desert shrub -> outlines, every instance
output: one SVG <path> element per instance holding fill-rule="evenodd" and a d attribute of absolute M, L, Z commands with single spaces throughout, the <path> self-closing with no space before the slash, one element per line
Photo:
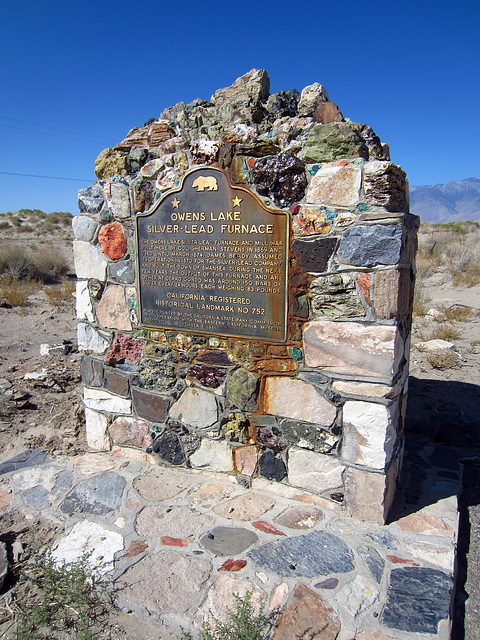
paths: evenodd
<path fill-rule="evenodd" d="M 421 286 L 417 283 L 414 294 L 413 305 L 413 314 L 417 316 L 425 316 L 429 309 L 428 303 L 430 299 L 425 293 Z"/>
<path fill-rule="evenodd" d="M 14 226 L 18 227 L 21 225 L 21 221 L 18 216 L 12 216 L 11 221 L 13 225 Z"/>
<path fill-rule="evenodd" d="M 451 322 L 464 321 L 471 317 L 472 313 L 473 313 L 471 308 L 461 305 L 452 305 L 451 307 L 447 307 L 443 306 L 439 307 L 439 310 L 442 314 L 445 319 Z"/>
<path fill-rule="evenodd" d="M 45 282 L 55 282 L 67 274 L 70 268 L 68 260 L 64 254 L 57 247 L 51 246 L 43 246 L 33 256 L 33 262 L 36 275 Z"/>
<path fill-rule="evenodd" d="M 27 224 L 25 224 L 19 227 L 18 227 L 17 231 L 18 233 L 33 232 L 34 230 L 34 229 L 31 225 Z"/>
<path fill-rule="evenodd" d="M 34 266 L 31 258 L 23 245 L 4 245 L 0 247 L 0 274 L 7 274 L 13 278 L 19 279 L 22 278 L 30 278 L 34 273 Z"/>
<path fill-rule="evenodd" d="M 212 623 L 208 623 L 203 626 L 198 638 L 201 640 L 266 640 L 271 637 L 271 634 L 275 620 L 278 615 L 276 611 L 266 614 L 262 611 L 258 613 L 251 601 L 252 596 L 252 592 L 248 592 L 243 599 L 235 594 L 235 609 L 229 609 L 227 613 L 228 618 L 227 622 L 222 622 L 213 618 Z M 193 640 L 192 635 L 183 631 L 182 640 Z"/>
<path fill-rule="evenodd" d="M 0 280 L 0 296 L 9 304 L 13 307 L 17 307 L 21 306 L 25 303 L 29 296 L 39 290 L 42 286 L 42 282 L 30 278 L 21 280 L 7 275 L 3 275 Z"/>
<path fill-rule="evenodd" d="M 19 597 L 15 603 L 17 631 L 17 640 L 32 640 L 38 638 L 69 638 L 77 640 L 92 640 L 97 637 L 99 629 L 109 627 L 108 616 L 113 607 L 108 587 L 108 583 L 97 576 L 90 567 L 88 554 L 84 554 L 78 561 L 69 564 L 57 565 L 50 552 L 38 554 L 34 560 L 23 567 L 24 573 L 19 576 L 20 587 L 28 582 L 28 597 Z"/>
<path fill-rule="evenodd" d="M 8 221 L 7 220 L 4 220 L 0 221 L 0 229 L 5 229 L 10 227 L 10 225 Z"/>
<path fill-rule="evenodd" d="M 44 288 L 44 291 L 50 303 L 54 306 L 58 308 L 64 303 L 72 300 L 72 296 L 75 290 L 75 283 L 70 281 L 65 281 L 61 283 L 49 286 Z"/>
<path fill-rule="evenodd" d="M 431 335 L 429 339 L 439 339 L 448 341 L 452 341 L 456 339 L 460 336 L 460 332 L 454 325 L 447 323 L 443 323 L 434 327 L 432 331 Z"/>
<path fill-rule="evenodd" d="M 427 360 L 432 367 L 436 369 L 443 370 L 457 366 L 459 363 L 459 357 L 455 351 L 451 350 L 442 351 L 431 353 L 427 356 Z"/>

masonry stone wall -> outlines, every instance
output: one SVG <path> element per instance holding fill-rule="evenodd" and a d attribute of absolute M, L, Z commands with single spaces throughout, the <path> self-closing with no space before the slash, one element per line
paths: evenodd
<path fill-rule="evenodd" d="M 404 171 L 389 160 L 389 151 L 369 126 L 346 120 L 320 84 L 270 95 L 268 74 L 254 69 L 227 88 L 218 90 L 209 102 L 178 103 L 141 127 L 133 129 L 115 148 L 102 151 L 95 164 L 96 183 L 79 192 L 79 215 L 73 219 L 77 292 L 78 346 L 84 354 L 82 365 L 88 446 L 159 464 L 179 465 L 229 474 L 245 486 L 288 492 L 304 489 L 344 505 L 346 512 L 361 519 L 383 522 L 390 507 L 401 466 L 418 218 L 409 213 L 408 185 Z M 177 187 L 188 169 L 202 166 L 222 168 L 232 184 L 249 188 L 267 207 L 288 211 L 291 226 L 288 277 L 288 338 L 283 344 L 180 331 L 147 329 L 139 324 L 134 216 L 153 210 L 160 197 Z"/>

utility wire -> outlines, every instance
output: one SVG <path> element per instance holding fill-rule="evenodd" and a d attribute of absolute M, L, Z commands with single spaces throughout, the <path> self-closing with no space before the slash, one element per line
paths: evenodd
<path fill-rule="evenodd" d="M 38 134 L 65 139 L 73 140 L 79 142 L 90 144 L 94 144 L 98 146 L 99 143 L 92 140 L 88 140 L 77 138 L 71 136 L 63 135 L 62 134 L 43 131 L 34 131 L 24 127 L 20 127 L 12 125 L 8 125 L 0 123 L 0 127 L 24 131 L 35 134 Z"/>
<path fill-rule="evenodd" d="M 0 174 L 7 175 L 17 176 L 30 177 L 49 179 L 63 180 L 81 182 L 79 181 L 92 183 L 94 180 L 79 179 L 66 177 L 50 176 L 46 176 L 33 174 L 15 173 L 11 172 L 0 171 Z"/>
<path fill-rule="evenodd" d="M 96 139 L 105 141 L 109 141 L 109 139 L 105 137 L 97 136 L 93 134 L 84 133 L 65 129 L 53 126 L 35 122 L 0 115 L 0 119 L 8 120 L 14 122 L 47 128 L 66 133 L 70 133 L 76 135 L 91 137 Z M 6 126 L 5 124 L 1 126 Z"/>

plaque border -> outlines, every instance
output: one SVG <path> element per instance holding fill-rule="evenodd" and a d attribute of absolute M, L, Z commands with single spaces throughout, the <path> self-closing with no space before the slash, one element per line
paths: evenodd
<path fill-rule="evenodd" d="M 146 329 L 150 331 L 160 331 L 164 330 L 177 331 L 208 336 L 219 336 L 236 339 L 241 341 L 250 340 L 269 343 L 282 344 L 287 341 L 288 323 L 289 290 L 288 281 L 291 225 L 289 212 L 280 209 L 272 210 L 267 207 L 254 192 L 242 186 L 232 185 L 229 175 L 222 169 L 208 165 L 198 165 L 184 173 L 178 186 L 165 192 L 148 212 L 138 212 L 135 217 L 135 242 L 136 286 L 138 294 L 138 305 L 139 329 Z M 180 327 L 164 326 L 152 326 L 142 322 L 140 286 L 138 219 L 148 217 L 155 212 L 165 199 L 181 192 L 188 176 L 199 170 L 217 171 L 226 177 L 230 189 L 237 189 L 253 197 L 259 206 L 269 214 L 286 217 L 286 254 L 284 279 L 286 286 L 284 312 L 284 323 L 282 329 L 283 335 L 282 339 L 269 338 L 253 336 L 240 336 L 236 334 L 231 334 Z"/>

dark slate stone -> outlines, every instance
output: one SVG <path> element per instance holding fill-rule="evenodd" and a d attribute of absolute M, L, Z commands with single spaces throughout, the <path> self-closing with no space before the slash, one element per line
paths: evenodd
<path fill-rule="evenodd" d="M 260 457 L 259 464 L 259 471 L 262 476 L 270 480 L 281 481 L 287 474 L 286 468 L 285 464 L 281 458 L 277 458 L 272 451 L 267 451 Z"/>
<path fill-rule="evenodd" d="M 135 281 L 135 263 L 133 257 L 128 258 L 128 259 L 115 262 L 110 262 L 108 268 L 108 279 L 116 283 L 125 284 L 133 284 Z"/>
<path fill-rule="evenodd" d="M 38 485 L 22 492 L 22 496 L 26 504 L 34 508 L 41 509 L 46 508 L 51 505 L 49 499 L 50 493 L 44 486 Z"/>
<path fill-rule="evenodd" d="M 99 387 L 103 385 L 103 366 L 102 362 L 86 355 L 81 362 L 81 374 L 83 382 L 86 386 L 95 387 Z"/>
<path fill-rule="evenodd" d="M 134 408 L 138 416 L 147 420 L 154 422 L 162 422 L 166 419 L 169 403 L 168 398 L 157 394 L 136 388 L 132 388 L 132 396 Z"/>
<path fill-rule="evenodd" d="M 200 544 L 213 553 L 220 556 L 234 556 L 241 553 L 259 540 L 258 536 L 253 532 L 243 528 L 217 527 L 206 534 L 200 539 Z"/>
<path fill-rule="evenodd" d="M 315 588 L 326 589 L 330 589 L 328 590 L 334 589 L 338 586 L 339 580 L 336 578 L 331 577 L 319 583 L 314 584 Z"/>
<path fill-rule="evenodd" d="M 51 460 L 43 450 L 39 448 L 36 449 L 28 450 L 0 464 L 0 475 L 43 464 L 46 462 L 50 462 Z"/>
<path fill-rule="evenodd" d="M 305 440 L 311 445 L 311 450 L 322 453 L 329 453 L 335 445 L 327 442 L 327 438 L 331 434 L 327 431 L 322 429 L 316 424 L 299 422 L 291 419 L 283 419 L 280 423 L 284 439 L 287 441 L 288 445 L 298 445 L 298 441 Z"/>
<path fill-rule="evenodd" d="M 385 562 L 383 559 L 373 547 L 363 546 L 359 547 L 358 551 L 365 563 L 371 574 L 378 584 L 380 584 L 382 578 Z"/>
<path fill-rule="evenodd" d="M 300 371 L 299 375 L 298 377 L 303 380 L 311 384 L 319 386 L 326 385 L 330 380 L 325 376 L 319 373 L 311 371 Z"/>
<path fill-rule="evenodd" d="M 148 148 L 142 147 L 133 147 L 130 151 L 127 160 L 127 165 L 131 174 L 139 171 L 141 167 L 145 164 L 148 158 Z"/>
<path fill-rule="evenodd" d="M 57 477 L 55 486 L 52 492 L 57 496 L 61 495 L 65 493 L 69 490 L 72 485 L 72 474 L 66 469 L 61 471 Z"/>
<path fill-rule="evenodd" d="M 256 564 L 277 574 L 284 577 L 315 577 L 319 575 L 327 575 L 331 573 L 346 573 L 354 570 L 353 554 L 349 547 L 338 537 L 324 531 L 315 531 L 308 535 L 289 538 L 266 544 L 256 549 L 251 550 L 248 555 Z"/>
<path fill-rule="evenodd" d="M 99 183 L 78 191 L 78 205 L 80 213 L 99 213 L 101 210 L 105 199 L 105 195 L 103 189 Z"/>
<path fill-rule="evenodd" d="M 358 226 L 347 229 L 341 240 L 337 255 L 345 262 L 356 266 L 371 267 L 380 264 L 384 265 L 397 264 L 400 259 L 402 244 L 402 230 L 400 226 L 394 225 L 374 225 L 370 226 Z"/>
<path fill-rule="evenodd" d="M 125 397 L 129 396 L 129 380 L 127 376 L 117 373 L 114 371 L 109 369 L 105 369 L 105 389 L 112 393 Z"/>
<path fill-rule="evenodd" d="M 300 99 L 300 93 L 294 89 L 288 92 L 280 91 L 269 96 L 267 103 L 267 110 L 274 115 L 275 119 L 285 117 L 292 117 L 296 116 L 297 106 Z"/>
<path fill-rule="evenodd" d="M 453 580 L 440 570 L 418 567 L 405 567 L 391 572 L 386 604 L 381 617 L 382 623 L 391 628 L 417 633 L 427 633 L 436 634 L 439 621 L 448 618 L 451 594 L 453 587 Z"/>
<path fill-rule="evenodd" d="M 251 177 L 260 195 L 272 197 L 278 206 L 288 206 L 303 199 L 307 185 L 307 181 L 304 162 L 297 158 L 290 152 L 282 152 L 276 155 L 257 160 L 251 171 Z"/>
<path fill-rule="evenodd" d="M 60 508 L 62 512 L 70 515 L 77 513 L 106 514 L 121 506 L 123 492 L 126 482 L 124 478 L 113 472 L 109 472 L 86 480 L 80 483 L 67 495 Z"/>
<path fill-rule="evenodd" d="M 174 465 L 179 465 L 184 462 L 185 458 L 179 439 L 176 434 L 170 431 L 166 431 L 163 435 L 156 439 L 153 446 L 153 451 L 159 455 L 164 460 Z"/>
<path fill-rule="evenodd" d="M 298 239 L 294 240 L 292 247 L 296 255 L 301 268 L 306 272 L 317 273 L 321 273 L 327 270 L 328 261 L 332 257 L 337 245 L 337 238 L 316 238 L 311 240 Z"/>
<path fill-rule="evenodd" d="M 197 360 L 205 364 L 219 365 L 228 366 L 232 366 L 232 362 L 229 358 L 226 352 L 219 350 L 209 351 L 198 356 Z"/>
<path fill-rule="evenodd" d="M 382 546 L 388 549 L 394 550 L 398 549 L 398 542 L 393 535 L 389 533 L 377 532 L 367 532 L 363 537 L 371 541 L 380 546 Z"/>

